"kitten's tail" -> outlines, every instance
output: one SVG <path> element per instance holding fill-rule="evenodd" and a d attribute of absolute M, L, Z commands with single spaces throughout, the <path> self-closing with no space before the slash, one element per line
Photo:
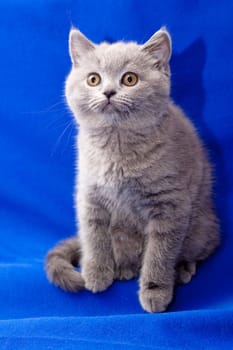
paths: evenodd
<path fill-rule="evenodd" d="M 78 272 L 74 267 L 78 266 L 81 254 L 81 250 L 80 243 L 78 237 L 73 237 L 60 242 L 53 249 L 49 251 L 46 257 L 46 273 L 49 281 L 67 291 L 71 291 L 75 292 L 80 290 L 85 289 L 85 282 L 80 272 Z"/>

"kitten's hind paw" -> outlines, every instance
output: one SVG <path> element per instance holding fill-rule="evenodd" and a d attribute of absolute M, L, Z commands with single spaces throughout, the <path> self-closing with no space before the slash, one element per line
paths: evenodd
<path fill-rule="evenodd" d="M 138 274 L 138 269 L 133 265 L 131 266 L 120 266 L 116 268 L 115 274 L 114 278 L 117 280 L 129 280 L 137 276 Z"/>
<path fill-rule="evenodd" d="M 185 262 L 185 261 L 181 263 L 177 266 L 177 268 L 176 283 L 180 284 L 184 284 L 190 282 L 193 276 L 195 275 L 196 271 L 196 262 Z"/>
<path fill-rule="evenodd" d="M 152 313 L 158 312 L 162 312 L 166 310 L 172 299 L 173 295 L 173 287 L 171 286 L 160 286 L 152 282 L 149 282 L 147 288 L 142 288 L 139 292 L 139 298 L 141 305 L 145 311 Z"/>

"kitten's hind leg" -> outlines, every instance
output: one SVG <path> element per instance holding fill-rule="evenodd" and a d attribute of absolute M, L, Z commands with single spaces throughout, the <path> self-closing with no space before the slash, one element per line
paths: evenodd
<path fill-rule="evenodd" d="M 181 284 L 189 283 L 196 272 L 197 262 L 190 262 L 184 261 L 180 263 L 179 263 L 176 269 L 176 283 Z"/>
<path fill-rule="evenodd" d="M 196 273 L 197 264 L 202 261 L 208 258 L 216 249 L 220 243 L 219 230 L 217 219 L 213 210 L 211 207 L 206 205 L 206 207 L 196 215 L 192 219 L 188 234 L 184 241 L 183 246 L 181 257 L 176 269 L 177 273 L 176 278 L 176 283 L 188 283 Z"/>
<path fill-rule="evenodd" d="M 204 209 L 192 218 L 191 224 L 187 235 L 183 243 L 183 247 L 179 261 L 182 262 L 200 262 L 208 258 L 216 249 L 220 243 L 219 226 L 215 214 L 211 208 L 206 207 L 204 212 Z"/>
<path fill-rule="evenodd" d="M 117 280 L 129 280 L 138 276 L 139 272 L 139 267 L 135 264 L 128 264 L 127 266 L 121 265 L 116 267 L 115 270 L 115 274 L 114 278 Z"/>

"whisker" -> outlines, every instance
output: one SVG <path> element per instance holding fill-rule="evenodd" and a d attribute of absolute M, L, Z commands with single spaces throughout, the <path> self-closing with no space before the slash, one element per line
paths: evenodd
<path fill-rule="evenodd" d="M 99 106 L 100 108 L 103 103 L 104 102 L 102 98 L 94 98 L 96 99 L 92 99 L 89 104 L 91 109 L 94 110 L 96 110 Z"/>
<path fill-rule="evenodd" d="M 64 115 L 60 116 L 61 117 L 54 119 L 56 120 L 52 120 L 46 125 L 46 129 L 50 129 L 55 130 L 63 126 L 67 125 L 67 120 L 65 120 L 62 118 L 66 115 Z"/>
<path fill-rule="evenodd" d="M 100 103 L 94 103 L 90 105 L 91 109 L 94 110 L 96 110 L 99 106 L 100 108 Z"/>
<path fill-rule="evenodd" d="M 67 125 L 58 138 L 55 144 L 52 149 L 51 154 L 52 157 L 55 153 L 60 143 L 66 132 L 69 128 L 70 126 L 74 125 L 73 122 L 73 120 L 72 120 L 70 121 L 69 121 Z"/>
<path fill-rule="evenodd" d="M 63 111 L 67 111 L 67 107 L 65 105 L 64 101 L 60 101 L 42 110 L 33 111 L 19 112 L 24 115 L 27 114 L 32 115 L 36 115 L 40 114 L 49 113 L 51 111 L 56 112 Z M 60 105 L 61 105 L 65 106 L 59 109 L 56 109 L 54 108 Z"/>
<path fill-rule="evenodd" d="M 70 142 L 71 137 L 73 133 L 73 129 L 74 131 L 73 126 L 75 125 L 71 125 L 71 126 L 68 136 L 66 140 L 66 143 L 63 149 L 62 155 L 63 154 L 64 154 L 65 151 Z"/>

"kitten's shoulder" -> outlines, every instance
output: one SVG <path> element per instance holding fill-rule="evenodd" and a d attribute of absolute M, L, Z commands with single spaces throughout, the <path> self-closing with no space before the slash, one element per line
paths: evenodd
<path fill-rule="evenodd" d="M 182 109 L 172 102 L 168 106 L 168 114 L 170 118 L 167 118 L 169 124 L 167 127 L 168 133 L 168 137 L 172 142 L 175 147 L 179 149 L 184 149 L 188 152 L 188 148 L 192 153 L 196 152 L 199 154 L 203 154 L 204 150 L 203 143 L 199 136 L 198 132 L 194 125 L 191 121 L 185 114 Z"/>
<path fill-rule="evenodd" d="M 170 122 L 175 126 L 178 128 L 182 128 L 182 129 L 186 130 L 186 132 L 194 134 L 197 134 L 196 128 L 195 127 L 191 121 L 181 108 L 178 106 L 172 101 L 171 101 L 168 106 L 168 113 L 171 118 L 170 117 Z"/>

